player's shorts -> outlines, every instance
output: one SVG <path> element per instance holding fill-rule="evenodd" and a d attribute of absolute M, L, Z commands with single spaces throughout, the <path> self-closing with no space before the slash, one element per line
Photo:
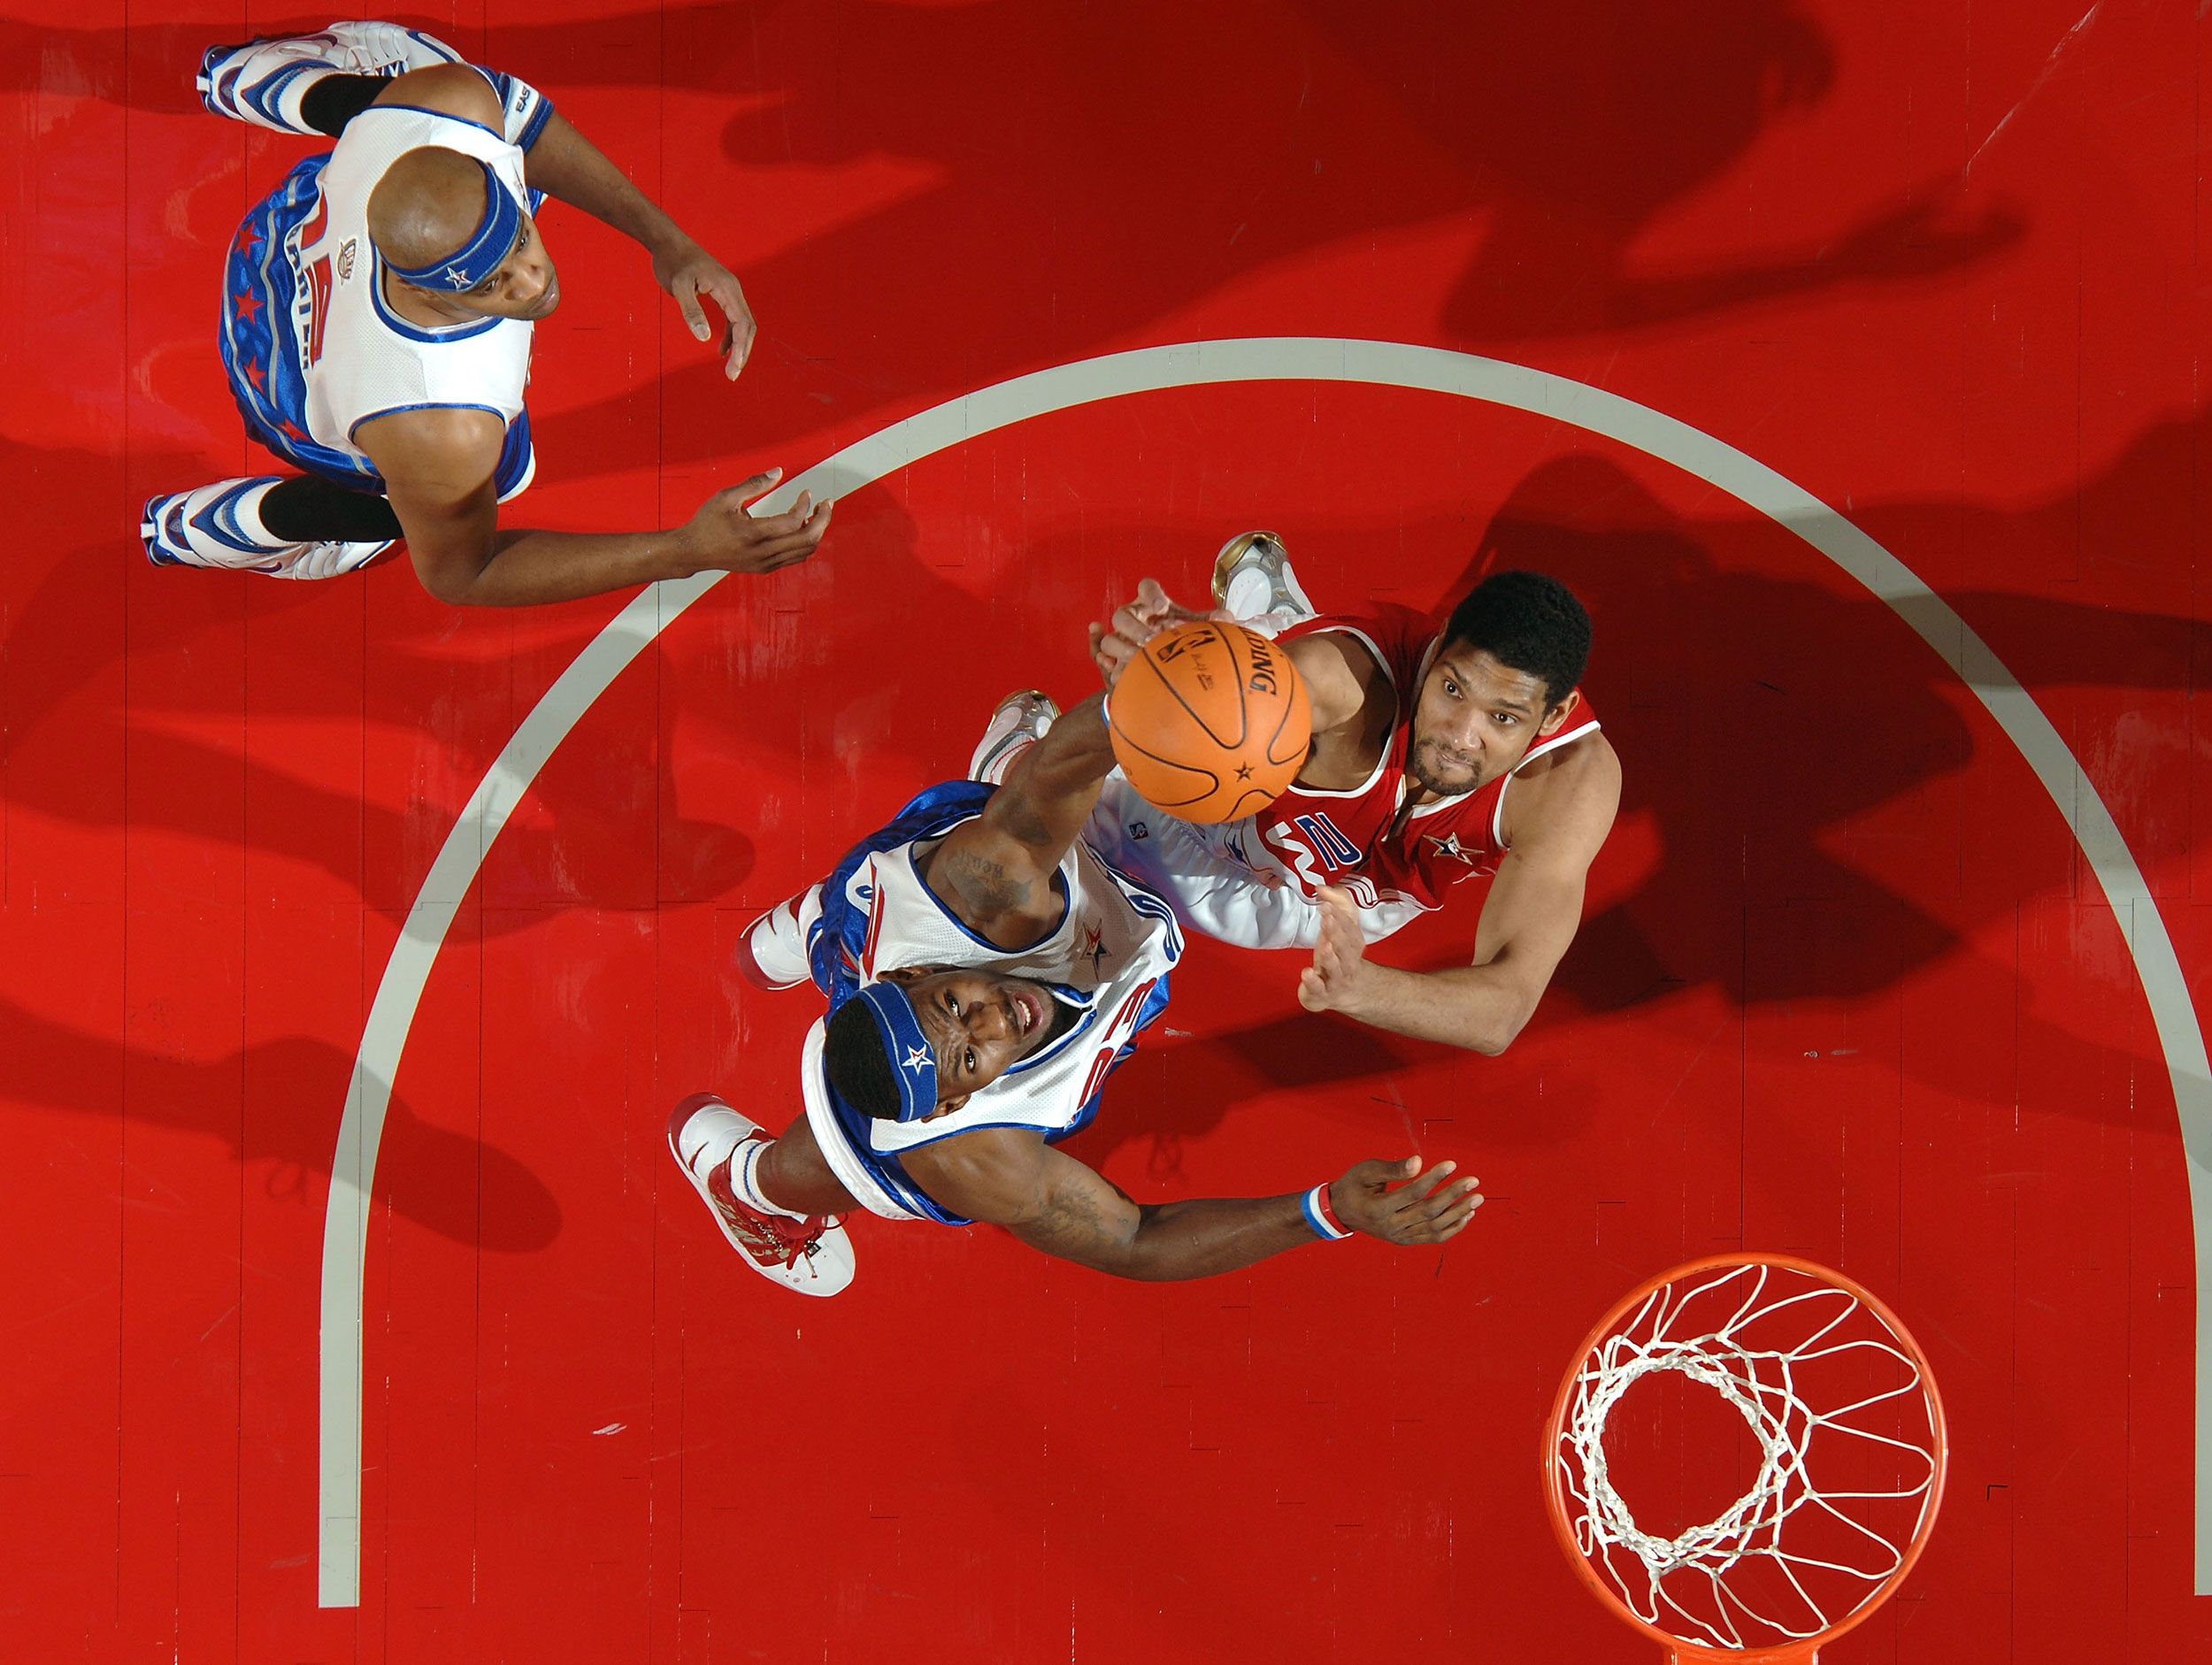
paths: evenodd
<path fill-rule="evenodd" d="M 1311 948 L 1318 940 L 1319 916 L 1316 906 L 1291 882 L 1271 886 L 1261 873 L 1212 848 L 1205 833 L 1144 802 L 1118 769 L 1108 779 L 1083 835 L 1086 843 L 1114 866 L 1166 899 L 1187 928 L 1235 946 L 1251 948 Z"/>

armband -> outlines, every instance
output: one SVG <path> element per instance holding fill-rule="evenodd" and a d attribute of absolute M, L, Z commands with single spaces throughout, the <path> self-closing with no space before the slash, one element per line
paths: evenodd
<path fill-rule="evenodd" d="M 1336 1216 L 1330 1201 L 1330 1184 L 1325 1181 L 1307 1193 L 1302 1201 L 1302 1211 L 1309 1224 L 1320 1239 L 1332 1241 L 1346 1239 L 1353 1234 Z"/>

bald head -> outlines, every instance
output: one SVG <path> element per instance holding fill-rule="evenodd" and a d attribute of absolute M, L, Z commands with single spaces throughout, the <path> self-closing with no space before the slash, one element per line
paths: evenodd
<path fill-rule="evenodd" d="M 379 252 L 391 265 L 419 269 L 450 257 L 472 239 L 486 211 L 488 179 L 481 165 L 471 156 L 442 147 L 425 146 L 404 152 L 394 160 L 372 192 L 368 205 L 368 231 Z"/>

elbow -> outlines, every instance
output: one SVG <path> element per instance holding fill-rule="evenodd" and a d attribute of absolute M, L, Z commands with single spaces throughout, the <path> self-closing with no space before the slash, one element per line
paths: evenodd
<path fill-rule="evenodd" d="M 479 563 L 455 561 L 419 561 L 416 563 L 419 578 L 426 591 L 439 602 L 453 606 L 468 606 L 480 604 L 475 585 L 482 569 Z"/>
<path fill-rule="evenodd" d="M 1505 1018 L 1478 1025 L 1465 1037 L 1463 1044 L 1470 1049 L 1484 1056 L 1495 1057 L 1502 1055 L 1518 1036 L 1526 1024 L 1528 1014 L 1517 1014 Z"/>

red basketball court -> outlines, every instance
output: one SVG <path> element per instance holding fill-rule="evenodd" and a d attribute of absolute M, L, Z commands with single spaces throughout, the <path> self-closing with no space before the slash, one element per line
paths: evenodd
<path fill-rule="evenodd" d="M 0 560 L 0 1144 L 13 1178 L 0 1305 L 0 1657 L 29 1661 L 1294 1661 L 1651 1660 L 1652 1647 L 1589 1600 L 1551 1539 L 1537 1452 L 1560 1371 L 1614 1299 L 1676 1261 L 1748 1248 L 1834 1264 L 1888 1301 L 1926 1346 L 1951 1415 L 1950 1489 L 1930 1548 L 1899 1596 L 1826 1657 L 1908 1661 L 2212 1659 L 2212 1482 L 2200 1479 L 2197 1179 L 2212 1186 L 2212 1087 L 2192 997 L 2212 969 L 2193 803 L 2212 776 L 2193 719 L 2210 309 L 2198 247 L 2208 27 L 2195 7 L 2132 0 L 1559 0 L 1536 6 L 1262 1 L 480 6 L 403 19 L 531 81 L 744 279 L 762 335 L 733 387 L 616 234 L 559 206 L 544 216 L 566 296 L 535 350 L 539 480 L 511 520 L 578 529 L 677 523 L 710 491 L 775 463 L 840 498 L 823 554 L 787 575 L 505 616 L 443 608 L 399 564 L 319 584 L 149 567 L 133 531 L 148 494 L 256 469 L 217 363 L 217 278 L 236 222 L 308 147 L 207 116 L 189 86 L 204 45 L 326 22 L 321 12 L 36 3 L 0 27 L 7 149 L 0 303 L 18 324 L 0 413 L 13 533 Z M 814 998 L 757 994 L 729 966 L 735 934 L 928 781 L 956 774 L 1000 694 L 1088 689 L 1083 629 L 1149 574 L 1195 600 L 1225 536 L 1277 528 L 1317 602 L 1445 604 L 1492 567 L 1540 565 L 1573 584 L 1597 623 L 1588 687 L 1627 772 L 1582 934 L 1529 1032 L 1492 1061 L 1303 1014 L 1297 957 L 1193 947 L 1170 1010 L 1075 1150 L 1139 1198 L 1281 1193 L 1410 1147 L 1480 1173 L 1492 1201 L 1442 1254 L 1316 1246 L 1211 1283 L 1133 1286 L 1047 1262 L 1001 1235 L 856 1221 L 856 1281 L 833 1303 L 795 1301 L 736 1262 L 665 1153 L 668 1107 L 702 1087 L 780 1124 Z M 1410 966 L 1465 958 L 1474 897 L 1378 951 Z"/>

